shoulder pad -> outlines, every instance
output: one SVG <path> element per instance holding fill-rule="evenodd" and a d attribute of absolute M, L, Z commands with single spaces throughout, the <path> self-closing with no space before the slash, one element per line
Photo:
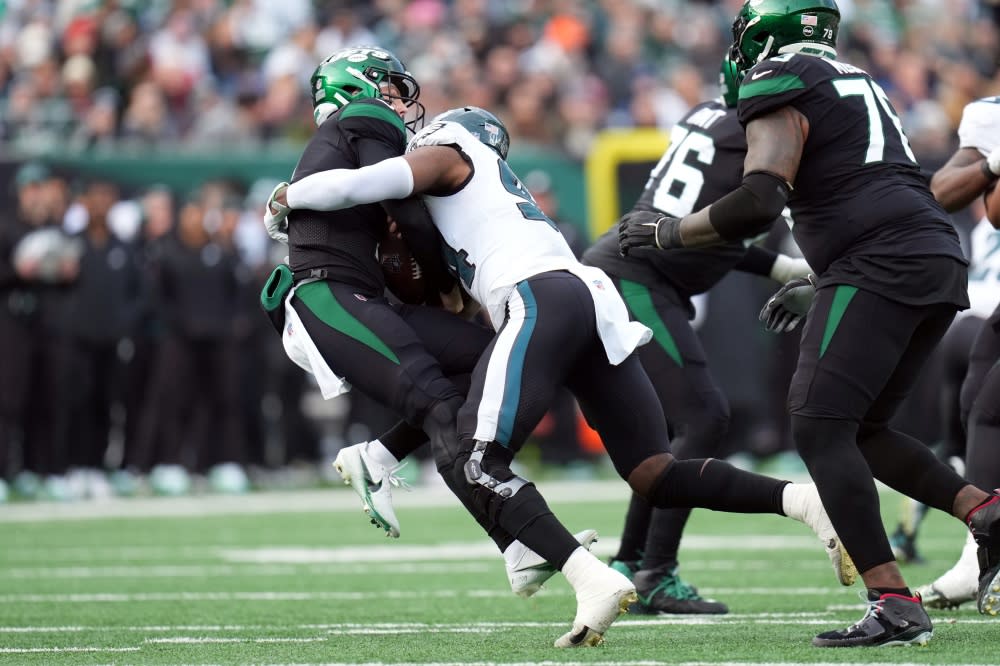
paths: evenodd
<path fill-rule="evenodd" d="M 387 102 L 380 99 L 368 98 L 350 102 L 339 112 L 338 117 L 341 121 L 351 118 L 370 118 L 383 121 L 392 125 L 405 135 L 405 126 L 403 121 Z"/>
<path fill-rule="evenodd" d="M 765 60 L 752 67 L 746 74 L 739 88 L 739 101 L 756 97 L 779 94 L 806 88 L 806 83 L 803 76 L 804 70 L 809 68 L 807 63 L 802 62 L 813 58 L 794 54 L 789 54 Z"/>
<path fill-rule="evenodd" d="M 478 140 L 461 125 L 450 121 L 437 121 L 426 126 L 411 139 L 407 147 L 407 153 L 421 146 L 446 145 L 466 145 L 470 142 L 478 143 Z"/>
<path fill-rule="evenodd" d="M 958 131 L 960 148 L 974 148 L 985 154 L 989 153 L 993 148 L 1000 144 L 1000 97 L 989 97 L 969 103 L 964 109 Z"/>

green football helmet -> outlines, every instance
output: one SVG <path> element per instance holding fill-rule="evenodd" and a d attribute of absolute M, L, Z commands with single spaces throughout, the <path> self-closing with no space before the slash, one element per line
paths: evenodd
<path fill-rule="evenodd" d="M 836 41 L 840 18 L 840 13 L 835 0 L 746 0 L 733 24 L 733 41 L 730 56 L 740 71 L 745 72 L 763 59 L 791 51 L 817 55 L 835 56 Z"/>
<path fill-rule="evenodd" d="M 376 47 L 363 46 L 341 49 L 321 62 L 310 79 L 315 122 L 318 127 L 334 113 L 352 101 L 365 98 L 386 99 L 399 98 L 408 108 L 416 106 L 416 114 L 404 124 L 413 132 L 423 126 L 424 108 L 417 100 L 420 94 L 420 87 L 398 58 L 389 51 Z M 392 84 L 398 89 L 399 95 L 383 92 L 381 87 L 386 84 Z"/>
<path fill-rule="evenodd" d="M 493 114 L 479 107 L 461 107 L 446 111 L 435 117 L 434 121 L 446 121 L 455 122 L 463 126 L 481 142 L 495 151 L 502 159 L 506 161 L 510 143 L 509 133 L 501 121 Z"/>
<path fill-rule="evenodd" d="M 739 91 L 739 87 L 746 70 L 740 70 L 728 54 L 723 59 L 720 67 L 719 82 L 722 99 L 727 108 L 734 108 L 737 106 Z"/>

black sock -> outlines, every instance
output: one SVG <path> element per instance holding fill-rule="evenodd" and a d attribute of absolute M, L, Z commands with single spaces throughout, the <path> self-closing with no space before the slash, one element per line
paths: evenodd
<path fill-rule="evenodd" d="M 900 588 L 891 588 L 884 587 L 876 589 L 869 588 L 869 599 L 873 594 L 877 598 L 884 594 L 893 594 L 911 598 L 914 596 L 908 587 Z"/>
<path fill-rule="evenodd" d="M 691 511 L 685 508 L 675 509 L 655 509 L 652 515 L 642 563 L 642 569 L 655 569 L 663 571 L 673 570 L 678 564 L 677 555 L 683 530 Z"/>
<path fill-rule="evenodd" d="M 501 505 L 497 521 L 506 531 L 546 560 L 556 568 L 560 570 L 570 556 L 580 545 L 550 510 L 545 501 L 534 485 L 529 483 L 521 488 Z"/>
<path fill-rule="evenodd" d="M 423 430 L 410 425 L 405 421 L 400 421 L 384 433 L 377 437 L 382 444 L 397 460 L 401 461 L 429 439 Z"/>
<path fill-rule="evenodd" d="M 633 492 L 626 516 L 624 528 L 618 552 L 613 559 L 625 562 L 640 561 L 643 556 L 643 550 L 650 527 L 652 507 L 638 495 Z"/>
<path fill-rule="evenodd" d="M 738 513 L 771 513 L 782 515 L 782 490 L 788 482 L 740 470 L 723 461 L 709 458 L 673 461 L 653 484 L 649 502 L 656 508 L 703 508 Z"/>

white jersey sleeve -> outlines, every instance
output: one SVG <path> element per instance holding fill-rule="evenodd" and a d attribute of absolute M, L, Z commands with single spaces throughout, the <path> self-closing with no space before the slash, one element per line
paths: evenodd
<path fill-rule="evenodd" d="M 977 150 L 985 156 L 1000 144 L 1000 96 L 983 98 L 972 102 L 965 107 L 958 130 L 960 148 L 972 148 Z"/>

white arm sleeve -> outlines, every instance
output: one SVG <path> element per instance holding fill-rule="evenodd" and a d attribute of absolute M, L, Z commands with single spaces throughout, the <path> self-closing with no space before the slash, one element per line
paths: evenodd
<path fill-rule="evenodd" d="M 312 174 L 290 185 L 285 196 L 290 208 L 323 211 L 335 210 L 387 200 L 407 198 L 413 191 L 413 175 L 409 165 L 403 157 L 395 157 L 358 169 L 333 169 Z"/>

